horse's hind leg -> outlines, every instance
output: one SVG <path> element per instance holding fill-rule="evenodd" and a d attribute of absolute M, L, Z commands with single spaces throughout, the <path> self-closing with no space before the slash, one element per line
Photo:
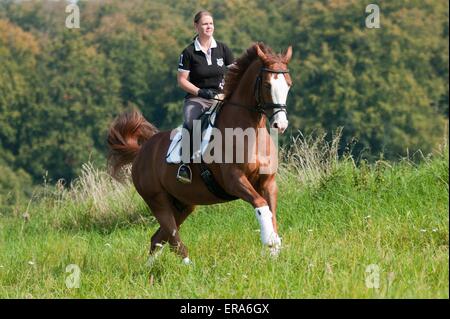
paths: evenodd
<path fill-rule="evenodd" d="M 169 234 L 164 232 L 160 226 L 151 238 L 150 253 L 151 254 L 153 254 L 157 249 L 162 247 L 167 241 L 168 243 L 169 235 Z"/>
<path fill-rule="evenodd" d="M 150 251 L 150 255 L 156 250 L 161 247 L 168 242 L 170 234 L 163 231 L 161 227 L 159 227 L 152 237 L 151 240 Z M 175 215 L 176 224 L 179 231 L 181 225 L 184 221 L 192 212 L 195 208 L 195 206 L 185 205 L 176 202 L 174 206 L 175 206 L 176 210 Z"/>
<path fill-rule="evenodd" d="M 162 246 L 165 242 L 169 242 L 171 248 L 181 256 L 186 263 L 188 260 L 188 252 L 186 247 L 182 242 L 179 233 L 179 227 L 181 224 L 192 211 L 194 207 L 188 206 L 181 211 L 177 210 L 170 199 L 168 194 L 164 193 L 159 193 L 159 194 L 146 201 L 160 225 L 160 227 L 152 237 L 151 241 L 150 254 L 153 254 L 157 248 Z"/>
<path fill-rule="evenodd" d="M 158 229 L 152 237 L 151 242 L 149 254 L 149 258 L 147 263 L 150 267 L 152 265 L 159 255 L 161 253 L 163 245 L 164 244 L 168 241 L 169 237 L 169 235 L 165 233 L 163 229 L 160 226 Z"/>

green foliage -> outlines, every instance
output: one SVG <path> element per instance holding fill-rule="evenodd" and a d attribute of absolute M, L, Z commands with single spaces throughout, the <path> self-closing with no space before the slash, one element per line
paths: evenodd
<path fill-rule="evenodd" d="M 6 215 L 11 216 L 12 214 L 21 213 L 18 209 L 24 209 L 27 202 L 27 198 L 31 197 L 32 187 L 32 181 L 31 176 L 21 169 L 14 171 L 0 159 L 0 180 L 0 215 Z"/>
<path fill-rule="evenodd" d="M 302 8 L 304 13 L 299 19 L 299 26 L 293 36 L 297 40 L 294 51 L 300 52 L 300 63 L 296 80 L 299 88 L 294 107 L 302 113 L 303 126 L 307 130 L 315 128 L 331 131 L 338 125 L 343 127 L 343 142 L 347 143 L 355 137 L 359 140 L 354 150 L 357 155 L 367 148 L 366 158 L 377 158 L 382 152 L 388 159 L 394 159 L 404 154 L 407 148 L 429 152 L 444 136 L 445 117 L 435 106 L 448 95 L 448 50 L 448 42 L 443 40 L 448 36 L 448 2 L 389 2 L 381 4 L 381 29 L 367 29 L 364 24 L 365 3 L 358 1 L 327 2 L 323 1 L 311 5 L 305 4 Z"/>
<path fill-rule="evenodd" d="M 23 2 L 1 1 L 0 7 L 0 147 L 6 153 L 1 155 L 8 167 L 14 171 L 22 169 L 32 176 L 34 182 L 39 182 L 47 170 L 50 180 L 73 180 L 80 172 L 81 164 L 90 160 L 99 164 L 105 162 L 105 135 L 112 118 L 130 104 L 139 107 L 147 119 L 162 129 L 169 129 L 181 124 L 183 91 L 177 87 L 176 79 L 178 55 L 194 36 L 192 17 L 200 9 L 210 10 L 215 16 L 216 38 L 228 44 L 237 57 L 255 41 L 264 41 L 278 51 L 292 44 L 295 52 L 290 66 L 294 84 L 288 99 L 289 133 L 332 132 L 343 126 L 340 153 L 351 151 L 356 156 L 373 162 L 381 157 L 386 160 L 395 160 L 406 154 L 421 150 L 425 154 L 433 151 L 442 140 L 448 117 L 448 20 L 449 5 L 447 1 L 390 1 L 381 3 L 381 29 L 365 28 L 365 3 L 356 0 L 330 1 L 305 1 L 289 0 L 281 2 L 254 0 L 209 1 L 143 0 L 130 1 L 106 0 L 102 1 L 81 1 L 81 29 L 70 30 L 64 27 L 64 1 Z M 284 136 L 280 141 L 286 144 L 290 139 Z"/>

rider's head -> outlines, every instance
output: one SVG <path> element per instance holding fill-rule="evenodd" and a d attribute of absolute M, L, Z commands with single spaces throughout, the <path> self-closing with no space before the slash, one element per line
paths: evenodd
<path fill-rule="evenodd" d="M 212 36 L 214 31 L 214 27 L 213 18 L 211 13 L 207 11 L 199 11 L 194 17 L 194 26 L 197 32 L 197 34 L 203 38 L 208 38 Z"/>

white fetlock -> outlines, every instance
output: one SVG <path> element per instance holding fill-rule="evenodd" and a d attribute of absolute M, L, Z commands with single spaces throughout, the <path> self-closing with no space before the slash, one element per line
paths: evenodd
<path fill-rule="evenodd" d="M 271 244 L 269 246 L 273 247 L 277 247 L 281 248 L 281 237 L 279 237 L 279 235 L 275 233 L 272 234 L 275 235 L 271 237 Z"/>
<path fill-rule="evenodd" d="M 159 248 L 152 253 L 149 257 L 146 264 L 148 267 L 152 267 L 156 260 L 162 252 L 163 248 L 163 245 L 159 243 L 154 244 L 156 245 L 155 246 L 155 247 Z"/>
<path fill-rule="evenodd" d="M 154 254 L 150 256 L 149 257 L 146 264 L 148 267 L 152 267 L 159 256 L 161 252 L 162 251 L 159 251 Z"/>
<path fill-rule="evenodd" d="M 192 261 L 188 258 L 190 257 L 185 257 L 185 259 L 184 257 L 182 261 L 183 263 L 183 264 L 187 265 L 191 265 L 192 263 Z"/>
<path fill-rule="evenodd" d="M 281 242 L 281 238 L 277 235 L 279 234 L 274 234 L 277 236 L 272 240 L 273 245 L 270 246 L 270 255 L 273 257 L 277 257 L 281 251 L 281 246 L 282 248 Z"/>
<path fill-rule="evenodd" d="M 272 213 L 267 205 L 257 208 L 256 207 L 255 212 L 256 216 L 260 225 L 260 232 L 261 240 L 264 245 L 273 246 L 276 242 L 276 238 L 279 236 L 275 232 L 273 227 L 272 220 Z"/>
<path fill-rule="evenodd" d="M 270 247 L 270 256 L 274 258 L 278 257 L 281 251 L 281 248 L 277 247 Z"/>

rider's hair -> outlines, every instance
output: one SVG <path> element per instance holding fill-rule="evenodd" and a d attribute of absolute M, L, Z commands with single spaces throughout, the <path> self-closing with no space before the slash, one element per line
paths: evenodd
<path fill-rule="evenodd" d="M 194 17 L 194 23 L 198 23 L 200 19 L 204 16 L 209 16 L 213 17 L 211 13 L 207 11 L 203 10 L 198 12 L 197 12 Z"/>
<path fill-rule="evenodd" d="M 197 12 L 194 17 L 194 23 L 196 23 L 197 24 L 203 16 L 211 16 L 213 18 L 212 14 L 208 11 L 203 10 L 198 12 Z M 198 35 L 197 33 L 193 38 L 194 41 Z"/>

